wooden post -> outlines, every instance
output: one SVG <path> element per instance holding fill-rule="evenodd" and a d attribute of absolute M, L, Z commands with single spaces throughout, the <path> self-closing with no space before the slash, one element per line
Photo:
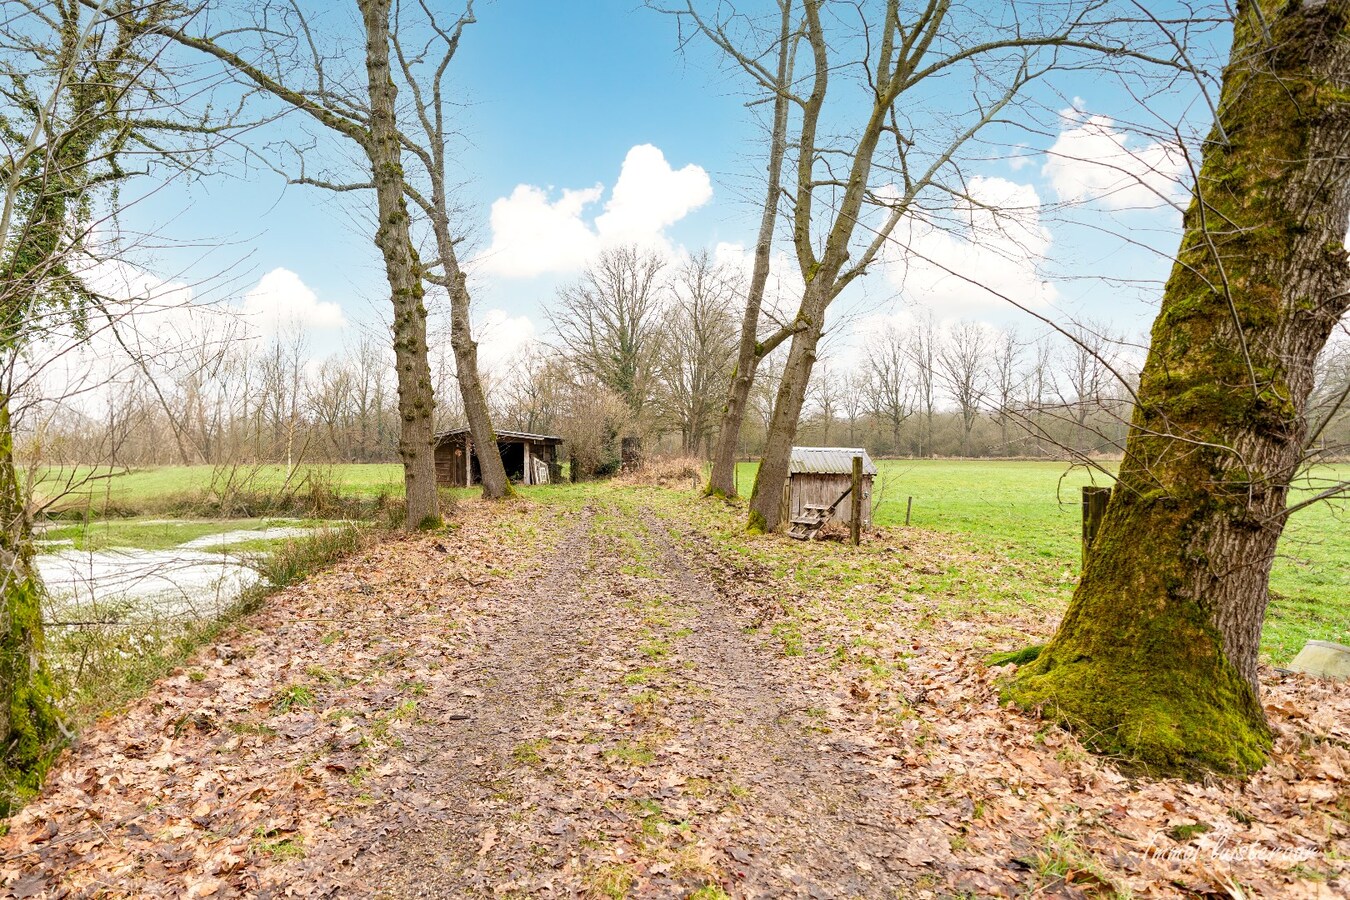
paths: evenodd
<path fill-rule="evenodd" d="M 855 455 L 852 460 L 852 502 L 850 522 L 850 541 L 853 546 L 858 546 L 860 542 L 863 508 L 862 484 L 863 480 L 863 459 L 861 455 Z"/>
<path fill-rule="evenodd" d="M 1082 491 L 1082 550 L 1083 566 L 1086 566 L 1090 547 L 1101 525 L 1112 491 L 1111 487 L 1095 486 L 1083 486 Z"/>
<path fill-rule="evenodd" d="M 913 500 L 913 496 L 908 497 L 905 521 L 905 525 L 907 528 L 910 524 Z"/>

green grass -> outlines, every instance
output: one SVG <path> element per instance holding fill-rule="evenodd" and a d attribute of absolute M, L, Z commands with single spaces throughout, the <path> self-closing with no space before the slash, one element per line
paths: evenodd
<path fill-rule="evenodd" d="M 220 467 L 207 465 L 151 467 L 127 472 L 78 468 L 51 470 L 39 486 L 39 492 L 56 493 L 58 486 L 73 499 L 81 497 L 106 498 L 119 503 L 132 504 L 170 496 L 241 485 L 260 490 L 279 490 L 300 485 L 308 478 L 320 478 L 346 493 L 359 496 L 401 495 L 403 491 L 403 472 L 400 464 L 335 464 L 297 466 L 288 477 L 285 465 L 252 465 L 233 467 Z"/>
<path fill-rule="evenodd" d="M 877 526 L 903 526 L 908 497 L 914 497 L 911 524 L 919 528 L 969 535 L 990 550 L 1017 559 L 1046 562 L 1076 573 L 1081 561 L 1081 486 L 1110 483 L 1101 475 L 1053 462 L 954 460 L 880 460 L 872 515 Z M 1350 529 L 1346 525 L 1350 504 L 1321 504 L 1295 514 L 1287 526 L 1271 576 L 1272 600 L 1263 637 L 1263 653 L 1275 664 L 1288 662 L 1310 638 L 1350 643 Z M 738 468 L 738 488 L 745 497 L 752 490 L 756 464 L 743 462 Z M 1327 466 L 1317 472 L 1321 477 L 1350 477 L 1350 466 Z M 1295 489 L 1294 502 L 1302 491 Z"/>
<path fill-rule="evenodd" d="M 239 531 L 259 531 L 275 527 L 311 527 L 320 524 L 314 521 L 264 519 L 246 520 L 233 519 L 197 520 L 188 519 L 176 520 L 135 518 L 131 519 L 105 519 L 70 524 L 60 523 L 48 528 L 35 537 L 42 542 L 72 541 L 74 549 L 85 551 L 99 551 L 111 548 L 132 548 L 148 550 L 170 549 L 202 537 Z M 234 543 L 215 548 L 207 547 L 202 549 L 225 549 L 238 552 L 261 549 L 274 545 L 277 538 Z M 52 546 L 48 548 L 55 550 L 72 547 L 68 545 Z"/>

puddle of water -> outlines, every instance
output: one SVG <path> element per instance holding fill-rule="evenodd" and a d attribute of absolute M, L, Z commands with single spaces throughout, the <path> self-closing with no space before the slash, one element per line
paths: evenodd
<path fill-rule="evenodd" d="M 301 536 L 308 533 L 310 529 L 299 527 L 273 527 L 259 530 L 238 530 L 203 536 L 186 542 L 180 545 L 179 549 L 194 550 L 209 547 L 216 547 L 241 543 L 257 540 L 276 540 Z"/>
<path fill-rule="evenodd" d="M 224 554 L 180 548 L 155 551 L 129 549 L 92 552 L 70 550 L 39 554 L 34 561 L 48 593 L 47 618 L 57 621 L 115 618 L 120 621 L 208 618 L 224 611 L 243 591 L 262 580 L 262 576 L 248 565 Z"/>

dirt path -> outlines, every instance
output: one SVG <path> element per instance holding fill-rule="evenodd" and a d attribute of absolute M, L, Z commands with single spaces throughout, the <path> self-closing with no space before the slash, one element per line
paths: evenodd
<path fill-rule="evenodd" d="M 1350 687 L 1267 673 L 1264 700 L 1277 741 L 1269 767 L 1245 783 L 1132 780 L 1083 750 L 1072 736 L 1000 705 L 989 650 L 1024 645 L 1053 626 L 1054 610 L 1036 602 L 1028 573 L 917 530 L 875 536 L 861 548 L 747 538 L 726 509 L 673 491 L 618 486 L 559 493 L 547 503 L 463 504 L 445 533 L 387 541 L 272 597 L 130 707 L 87 729 L 53 769 L 45 788 L 0 834 L 0 897 L 371 897 L 803 898 L 1092 897 L 1337 897 L 1350 890 Z"/>
<path fill-rule="evenodd" d="M 592 505 L 537 573 L 503 589 L 503 603 L 480 633 L 470 721 L 460 725 L 445 718 L 465 709 L 460 698 L 431 696 L 419 708 L 426 720 L 407 741 L 418 757 L 423 789 L 451 800 L 456 814 L 442 822 L 415 822 L 389 834 L 356 864 L 358 879 L 389 897 L 453 897 L 516 890 L 522 893 L 681 896 L 727 888 L 740 897 L 895 897 L 902 882 L 902 851 L 866 768 L 813 731 L 807 712 L 821 705 L 808 691 L 780 683 L 772 651 L 744 634 L 746 623 L 721 600 L 710 579 L 668 533 L 669 524 L 650 513 L 640 516 L 611 505 Z"/>

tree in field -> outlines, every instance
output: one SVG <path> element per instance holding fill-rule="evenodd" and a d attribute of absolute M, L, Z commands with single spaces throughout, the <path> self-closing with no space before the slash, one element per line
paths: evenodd
<path fill-rule="evenodd" d="M 713 455 L 707 493 L 728 497 L 737 496 L 736 461 L 741 434 L 759 364 L 797 330 L 796 321 L 780 325 L 767 334 L 761 334 L 761 314 L 770 275 L 773 240 L 781 200 L 783 168 L 787 150 L 794 63 L 802 35 L 797 24 L 797 0 L 775 0 L 773 11 L 764 26 L 728 7 L 711 16 L 703 15 L 694 0 L 668 5 L 657 0 L 647 0 L 650 8 L 672 15 L 714 45 L 725 58 L 745 73 L 761 94 L 757 101 L 771 104 L 772 112 L 769 128 L 765 194 L 755 246 L 752 272 L 747 289 L 739 337 Z M 734 32 L 743 27 L 751 33 L 743 38 Z M 744 48 L 766 46 L 763 51 Z"/>
<path fill-rule="evenodd" d="M 467 0 L 463 12 L 450 27 L 443 26 L 430 4 L 417 5 L 425 21 L 419 22 L 400 5 L 395 8 L 396 19 L 390 35 L 416 124 L 405 129 L 404 148 L 420 164 L 430 188 L 426 195 L 409 180 L 404 188 L 428 221 L 437 251 L 437 259 L 423 265 L 422 277 L 446 289 L 450 304 L 451 346 L 463 410 L 480 464 L 483 496 L 496 500 L 512 493 L 493 430 L 490 410 L 478 363 L 477 344 L 472 335 L 469 291 L 456 249 L 460 239 L 453 229 L 448 183 L 446 79 L 465 27 L 475 22 L 472 0 Z M 404 50 L 403 28 L 415 32 L 425 29 L 431 33 L 426 39 L 416 40 L 412 53 Z"/>
<path fill-rule="evenodd" d="M 362 72 L 359 85 L 344 84 L 338 75 L 351 51 L 321 51 L 320 33 L 298 5 L 285 0 L 265 0 L 252 14 L 263 25 L 222 28 L 219 33 L 199 35 L 160 26 L 146 29 L 217 59 L 248 88 L 271 97 L 356 146 L 364 161 L 366 181 L 343 183 L 306 174 L 302 155 L 297 183 L 339 191 L 372 191 L 378 225 L 373 237 L 382 258 L 392 306 L 392 332 L 400 424 L 398 451 L 403 464 L 407 503 L 406 526 L 410 529 L 439 521 L 434 458 L 434 389 L 428 356 L 424 280 L 442 284 L 451 296 L 453 345 L 475 437 L 476 450 L 484 464 L 484 493 L 501 497 L 507 487 L 495 440 L 479 440 L 492 431 L 476 368 L 476 350 L 468 330 L 466 291 L 455 253 L 447 205 L 443 79 L 464 27 L 474 21 L 471 2 L 453 26 L 443 30 L 426 4 L 420 4 L 441 54 L 426 83 L 418 83 L 423 58 L 404 56 L 392 30 L 393 0 L 358 0 Z M 425 265 L 415 249 L 407 199 L 410 195 L 428 216 L 439 258 Z M 411 97 L 417 133 L 401 127 L 400 99 L 390 50 L 398 52 L 398 74 Z M 418 192 L 404 166 L 405 154 L 421 163 L 431 186 L 428 197 Z"/>
<path fill-rule="evenodd" d="M 986 389 L 989 342 L 983 327 L 979 323 L 961 322 L 949 327 L 937 352 L 938 374 L 949 394 L 959 409 L 962 428 L 961 456 L 971 456 L 971 435 L 984 398 Z"/>
<path fill-rule="evenodd" d="M 1306 414 L 1318 355 L 1350 307 L 1350 265 L 1345 244 L 1350 198 L 1350 1 L 1255 0 L 1237 5 L 1232 49 L 1176 260 L 1154 326 L 1116 487 L 1069 609 L 1054 638 L 1008 687 L 1009 697 L 1079 731 L 1087 744 L 1163 771 L 1251 772 L 1262 765 L 1271 742 L 1259 698 L 1258 650 L 1277 542 L 1289 515 L 1316 498 L 1289 506 L 1288 492 L 1310 437 Z M 1348 490 L 1341 483 L 1322 492 L 1322 499 Z"/>
<path fill-rule="evenodd" d="M 669 284 L 669 300 L 663 313 L 661 341 L 657 367 L 663 401 L 669 417 L 680 430 L 682 450 L 689 455 L 699 452 L 715 423 L 715 398 L 727 379 L 736 342 L 734 308 L 741 295 L 738 282 L 726 269 L 715 262 L 707 250 L 695 254 L 679 267 Z"/>
<path fill-rule="evenodd" d="M 850 6 L 848 15 L 824 0 L 776 3 L 773 27 L 752 31 L 746 47 L 726 38 L 721 22 L 747 20 L 733 3 L 710 4 L 717 16 L 698 14 L 698 5 L 689 2 L 680 14 L 776 99 L 787 98 L 783 187 L 766 198 L 765 221 L 775 214 L 781 200 L 790 211 L 792 249 L 805 289 L 790 323 L 790 344 L 751 504 L 750 527 L 771 531 L 778 526 L 781 491 L 829 307 L 851 283 L 866 274 L 902 219 L 918 213 L 927 196 L 947 198 L 965 194 L 960 184 L 960 158 L 972 141 L 1001 116 L 1028 84 L 1055 68 L 1069 52 L 1110 53 L 1115 63 L 1148 55 L 1112 37 L 1095 3 L 1068 3 L 1018 21 L 1015 9 L 1005 21 L 1001 7 L 988 18 L 975 7 L 937 0 L 902 9 L 900 0 Z M 946 104 L 941 118 L 915 125 L 925 113 L 925 90 L 939 78 L 947 84 L 965 78 L 973 100 L 963 113 Z M 778 130 L 771 137 L 770 178 L 778 177 L 773 160 Z M 756 38 L 768 39 L 767 46 L 752 46 Z M 735 377 L 745 377 L 739 362 Z"/>
<path fill-rule="evenodd" d="M 891 453 L 899 454 L 901 446 L 901 427 L 914 411 L 909 358 L 903 333 L 892 324 L 888 324 L 877 339 L 870 341 L 865 352 L 862 374 L 864 388 L 862 392 L 872 416 L 880 423 L 884 423 L 889 428 Z"/>
<path fill-rule="evenodd" d="M 989 370 L 994 417 L 1000 429 L 1000 455 L 1010 454 L 1009 427 L 1013 419 L 1013 410 L 1025 379 L 1020 369 L 1021 346 L 1013 329 L 1001 331 L 993 342 Z"/>
<path fill-rule="evenodd" d="M 651 416 L 661 344 L 662 299 L 666 260 L 655 252 L 631 245 L 605 250 L 587 267 L 578 283 L 559 289 L 556 307 L 549 313 L 560 347 L 572 364 L 624 400 L 632 419 L 642 427 Z"/>

